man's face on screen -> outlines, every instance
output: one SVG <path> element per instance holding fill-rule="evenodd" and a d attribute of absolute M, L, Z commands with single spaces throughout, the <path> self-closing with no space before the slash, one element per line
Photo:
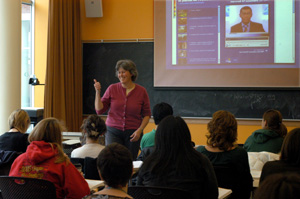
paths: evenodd
<path fill-rule="evenodd" d="M 242 9 L 240 13 L 240 16 L 242 20 L 242 23 L 247 24 L 250 22 L 252 15 L 252 11 L 249 9 Z"/>

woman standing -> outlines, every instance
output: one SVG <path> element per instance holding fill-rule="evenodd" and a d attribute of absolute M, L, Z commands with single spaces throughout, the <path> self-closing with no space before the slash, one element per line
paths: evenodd
<path fill-rule="evenodd" d="M 106 145 L 116 142 L 126 146 L 131 152 L 134 160 L 136 159 L 138 152 L 143 130 L 148 123 L 151 115 L 150 102 L 147 92 L 145 88 L 133 82 L 137 79 L 138 74 L 135 63 L 130 60 L 119 60 L 116 65 L 116 75 L 119 79 L 120 82 L 110 85 L 102 97 L 100 96 L 101 84 L 94 79 L 94 86 L 96 91 L 95 100 L 95 108 L 98 115 L 108 111 L 108 116 L 106 121 L 107 131 L 105 138 Z"/>
<path fill-rule="evenodd" d="M 287 130 L 285 126 L 282 122 L 282 117 L 281 113 L 277 110 L 275 110 L 271 109 L 271 110 L 266 111 L 263 116 L 262 125 L 262 129 L 256 130 L 258 131 L 253 132 L 251 136 L 249 136 L 244 145 L 244 147 L 247 151 L 248 152 L 258 152 L 265 151 L 275 153 L 279 153 L 285 136 L 286 136 L 287 132 Z"/>

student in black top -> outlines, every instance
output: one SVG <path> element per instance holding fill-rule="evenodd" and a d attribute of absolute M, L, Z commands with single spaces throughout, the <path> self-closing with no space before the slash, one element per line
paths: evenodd
<path fill-rule="evenodd" d="M 196 151 L 191 144 L 191 136 L 187 125 L 181 117 L 168 116 L 162 120 L 158 126 L 155 136 L 155 146 L 154 150 L 145 160 L 139 171 L 137 185 L 167 187 L 176 188 L 188 191 L 191 195 L 193 199 L 199 198 L 212 199 L 218 198 L 218 189 L 215 174 L 212 165 L 207 157 Z"/>
<path fill-rule="evenodd" d="M 0 137 L 0 150 L 8 151 L 25 152 L 29 144 L 28 139 L 28 134 L 25 133 L 30 125 L 30 118 L 26 111 L 25 111 L 21 109 L 16 109 L 18 110 L 13 111 L 9 117 L 8 120 L 10 130 L 2 135 Z"/>
<path fill-rule="evenodd" d="M 282 145 L 280 160 L 272 161 L 270 161 L 264 164 L 261 175 L 260 179 L 260 183 L 263 182 L 266 177 L 273 174 L 278 173 L 287 173 L 292 172 L 300 174 L 300 128 L 295 128 L 287 134 Z"/>
<path fill-rule="evenodd" d="M 196 150 L 202 153 L 207 156 L 212 163 L 214 167 L 218 181 L 218 186 L 223 188 L 232 189 L 231 199 L 248 199 L 252 190 L 253 184 L 253 180 L 251 175 L 250 170 L 248 159 L 248 155 L 245 149 L 237 145 L 237 122 L 233 114 L 227 111 L 221 110 L 214 113 L 212 118 L 207 126 L 208 134 L 206 135 L 207 139 L 207 146 L 199 146 Z"/>
<path fill-rule="evenodd" d="M 279 173 L 278 174 L 274 174 L 267 177 L 259 186 L 254 195 L 254 199 L 284 199 L 282 198 L 290 199 L 295 198 L 300 198 L 300 176 L 299 174 L 291 173 L 287 174 Z"/>

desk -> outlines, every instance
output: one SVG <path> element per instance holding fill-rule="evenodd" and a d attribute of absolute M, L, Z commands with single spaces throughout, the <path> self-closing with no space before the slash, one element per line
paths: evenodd
<path fill-rule="evenodd" d="M 259 184 L 261 173 L 263 171 L 259 170 L 250 170 L 253 180 L 253 187 L 258 187 L 259 185 Z"/>
<path fill-rule="evenodd" d="M 135 174 L 138 170 L 139 170 L 143 163 L 143 161 L 133 161 L 133 170 Z"/>
<path fill-rule="evenodd" d="M 104 181 L 100 180 L 86 179 L 85 179 L 89 186 L 90 190 L 93 190 L 99 187 L 101 187 L 105 186 Z"/>
<path fill-rule="evenodd" d="M 224 199 L 228 197 L 232 192 L 232 190 L 230 189 L 220 188 L 219 186 L 218 190 L 219 194 L 218 199 Z"/>

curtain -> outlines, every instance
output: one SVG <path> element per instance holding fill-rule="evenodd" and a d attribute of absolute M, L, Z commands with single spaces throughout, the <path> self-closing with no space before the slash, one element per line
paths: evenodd
<path fill-rule="evenodd" d="M 82 71 L 81 48 L 80 21 L 80 0 L 49 0 L 49 19 L 48 30 L 47 53 L 47 62 L 45 86 L 44 106 L 44 117 L 54 117 L 64 122 L 69 132 L 70 131 L 79 131 L 82 120 Z"/>

